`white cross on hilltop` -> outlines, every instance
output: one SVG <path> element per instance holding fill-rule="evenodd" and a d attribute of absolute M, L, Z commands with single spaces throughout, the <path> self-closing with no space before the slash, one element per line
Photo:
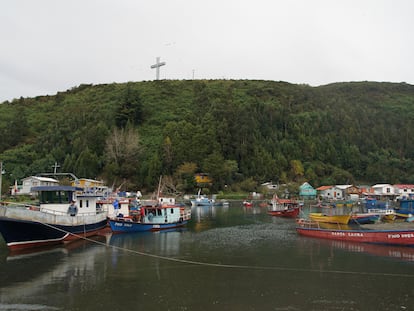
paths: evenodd
<path fill-rule="evenodd" d="M 159 80 L 159 75 L 160 67 L 166 65 L 166 62 L 160 62 L 160 57 L 157 57 L 156 60 L 156 64 L 152 65 L 151 68 L 152 69 L 156 68 L 156 80 Z"/>

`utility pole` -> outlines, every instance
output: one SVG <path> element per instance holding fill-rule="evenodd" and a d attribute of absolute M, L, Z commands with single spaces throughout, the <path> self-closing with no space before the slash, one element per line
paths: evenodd
<path fill-rule="evenodd" d="M 1 202 L 1 197 L 2 191 L 1 193 L 2 187 L 2 176 L 4 172 L 3 169 L 3 163 L 4 162 L 0 161 L 0 200 Z"/>

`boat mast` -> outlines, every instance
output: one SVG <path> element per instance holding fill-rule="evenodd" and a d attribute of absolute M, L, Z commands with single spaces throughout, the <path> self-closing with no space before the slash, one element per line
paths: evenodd
<path fill-rule="evenodd" d="M 158 202 L 160 194 L 161 186 L 162 175 L 160 175 L 159 183 L 157 193 L 157 202 Z"/>

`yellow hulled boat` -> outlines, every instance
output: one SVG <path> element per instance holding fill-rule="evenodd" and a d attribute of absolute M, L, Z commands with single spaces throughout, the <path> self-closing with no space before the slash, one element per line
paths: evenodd
<path fill-rule="evenodd" d="M 312 221 L 329 223 L 340 224 L 348 224 L 349 221 L 351 217 L 351 214 L 345 215 L 329 215 L 322 213 L 310 213 L 309 216 Z"/>

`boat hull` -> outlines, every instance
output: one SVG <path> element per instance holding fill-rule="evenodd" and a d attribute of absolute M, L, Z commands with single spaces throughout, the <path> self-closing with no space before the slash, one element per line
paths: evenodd
<path fill-rule="evenodd" d="M 189 220 L 183 220 L 178 222 L 170 223 L 145 223 L 135 222 L 128 220 L 122 220 L 110 219 L 109 222 L 111 229 L 113 233 L 120 233 L 139 232 L 158 231 L 171 229 L 185 226 Z"/>
<path fill-rule="evenodd" d="M 191 201 L 191 205 L 192 207 L 205 206 L 213 206 L 214 204 L 214 202 L 212 201 Z"/>
<path fill-rule="evenodd" d="M 295 218 L 299 215 L 300 209 L 298 208 L 292 208 L 294 209 L 282 210 L 275 210 L 277 211 L 270 210 L 266 213 L 272 216 L 282 217 L 291 218 Z"/>
<path fill-rule="evenodd" d="M 359 214 L 355 214 L 351 216 L 350 223 L 362 224 L 366 224 L 378 222 L 380 219 L 381 214 L 370 214 L 363 213 Z"/>
<path fill-rule="evenodd" d="M 315 228 L 299 226 L 296 229 L 299 234 L 304 236 L 325 239 L 346 241 L 351 242 L 366 243 L 390 245 L 414 246 L 414 229 L 376 230 L 349 230 L 331 229 Z"/>
<path fill-rule="evenodd" d="M 321 222 L 331 223 L 340 224 L 348 224 L 351 217 L 351 215 L 331 215 L 333 216 L 323 214 L 321 213 L 310 213 L 309 216 L 312 221 Z"/>
<path fill-rule="evenodd" d="M 93 223 L 78 225 L 64 225 L 44 223 L 34 221 L 17 219 L 12 219 L 5 217 L 0 217 L 0 231 L 7 245 L 10 250 L 19 250 L 23 249 L 43 246 L 63 243 L 94 235 L 107 226 L 107 219 L 105 218 Z"/>

